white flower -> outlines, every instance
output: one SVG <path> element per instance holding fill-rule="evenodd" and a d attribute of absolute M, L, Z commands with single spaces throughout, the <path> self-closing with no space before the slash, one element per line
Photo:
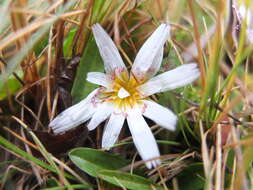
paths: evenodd
<path fill-rule="evenodd" d="M 145 161 L 148 168 L 155 167 L 161 163 L 159 159 L 151 160 L 160 156 L 159 150 L 152 132 L 146 122 L 142 115 L 152 120 L 162 127 L 171 130 L 175 130 L 177 118 L 172 111 L 158 104 L 148 97 L 153 94 L 181 87 L 194 81 L 199 75 L 199 71 L 196 64 L 186 64 L 165 73 L 154 76 L 159 69 L 162 61 L 164 45 L 170 34 L 170 27 L 166 24 L 161 24 L 143 45 L 136 57 L 130 73 L 129 74 L 115 45 L 109 36 L 98 23 L 92 26 L 94 36 L 104 63 L 106 73 L 94 72 L 88 73 L 87 80 L 92 83 L 102 86 L 93 91 L 83 100 L 77 104 L 67 109 L 56 117 L 49 125 L 53 128 L 54 133 L 61 133 L 73 128 L 90 119 L 87 126 L 89 130 L 93 130 L 102 122 L 109 118 L 105 126 L 102 139 L 102 147 L 107 149 L 114 145 L 117 140 L 125 119 L 126 119 L 133 138 L 134 143 L 141 157 Z"/>
<path fill-rule="evenodd" d="M 246 8 L 246 3 L 242 1 L 241 3 L 234 2 L 233 9 L 234 7 L 236 22 L 237 24 L 239 21 L 239 25 L 240 25 L 244 22 L 246 22 L 246 44 L 253 43 L 253 15 L 251 7 Z M 239 30 L 239 29 L 240 28 L 236 29 Z"/>

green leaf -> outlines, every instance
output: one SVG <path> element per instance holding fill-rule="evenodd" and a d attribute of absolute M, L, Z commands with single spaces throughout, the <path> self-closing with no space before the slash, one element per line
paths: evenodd
<path fill-rule="evenodd" d="M 104 68 L 103 63 L 98 50 L 97 46 L 93 37 L 89 39 L 89 40 L 83 56 L 82 57 L 79 65 L 77 70 L 77 74 L 74 83 L 72 90 L 72 93 L 74 100 L 75 103 L 81 100 L 85 97 L 93 90 L 97 87 L 97 85 L 90 83 L 86 80 L 87 73 L 90 72 L 103 72 Z"/>
<path fill-rule="evenodd" d="M 113 1 L 115 0 L 106 0 L 108 1 L 100 0 L 95 0 L 92 9 L 92 14 L 90 19 L 90 23 L 102 23 L 103 21 L 104 20 L 114 16 L 114 15 L 118 9 L 124 2 L 123 0 Z M 107 11 L 110 10 L 109 12 Z"/>
<path fill-rule="evenodd" d="M 40 190 L 58 190 L 73 189 L 79 189 L 90 188 L 92 187 L 86 184 L 73 184 L 75 185 L 65 186 L 59 186 L 47 188 L 46 188 Z"/>
<path fill-rule="evenodd" d="M 72 55 L 72 50 L 71 48 L 73 47 L 71 47 L 73 39 L 74 39 L 74 36 L 77 30 L 75 27 L 74 29 L 70 30 L 67 35 L 65 40 L 64 41 L 63 49 L 64 53 L 64 57 L 71 57 Z"/>
<path fill-rule="evenodd" d="M 0 82 L 0 100 L 5 98 L 9 95 L 13 95 L 21 86 L 20 82 L 16 80 L 13 76 L 10 76 L 8 80 L 7 80 L 5 84 L 1 81 Z"/>
<path fill-rule="evenodd" d="M 102 9 L 104 8 L 102 7 L 108 6 L 107 4 L 109 3 L 110 6 L 111 2 L 109 1 L 97 0 L 99 1 L 94 1 L 94 3 L 92 11 L 92 15 L 91 19 L 92 23 L 100 22 L 102 20 L 103 16 L 104 15 L 106 11 Z"/>
<path fill-rule="evenodd" d="M 11 151 L 16 154 L 20 156 L 22 159 L 31 161 L 31 162 L 51 171 L 55 172 L 55 169 L 51 166 L 46 163 L 35 157 L 30 154 L 29 154 L 18 147 L 10 142 L 6 139 L 4 137 L 0 136 L 0 145 Z"/>
<path fill-rule="evenodd" d="M 42 36 L 39 42 L 40 43 L 36 43 L 33 49 L 35 53 L 36 57 L 40 57 L 39 56 L 46 47 L 48 46 L 49 32 L 46 32 L 44 36 Z"/>
<path fill-rule="evenodd" d="M 143 190 L 158 190 L 163 189 L 162 186 L 160 186 L 145 178 L 137 175 L 126 173 L 118 171 L 104 170 L 100 171 L 99 170 L 98 177 L 99 177 L 104 180 L 118 186 L 123 187 L 134 190 L 140 189 Z"/>
<path fill-rule="evenodd" d="M 243 163 L 245 170 L 249 171 L 249 173 L 252 169 L 253 155 L 253 147 L 251 146 L 245 146 L 243 150 Z M 251 138 L 253 137 L 249 137 L 247 138 Z"/>
<path fill-rule="evenodd" d="M 46 180 L 46 187 L 49 188 L 54 187 L 58 185 L 56 179 L 52 178 L 50 178 Z"/>
<path fill-rule="evenodd" d="M 183 190 L 199 190 L 204 189 L 205 184 L 205 180 L 203 170 L 203 164 L 201 163 L 196 163 L 190 165 L 181 172 L 178 177 L 179 184 L 180 188 L 178 189 Z"/>
<path fill-rule="evenodd" d="M 26 161 L 29 161 L 33 163 L 46 169 L 55 173 L 57 173 L 56 169 L 54 167 L 43 161 L 24 151 L 15 145 L 10 142 L 6 139 L 0 135 L 0 146 L 4 147 L 8 150 L 17 155 L 21 158 Z M 65 172 L 65 174 L 64 174 L 67 178 L 75 180 L 75 178 L 71 175 Z M 91 185 L 90 186 L 91 188 Z"/>
<path fill-rule="evenodd" d="M 69 156 L 73 163 L 78 166 L 78 167 L 92 176 L 97 177 L 99 171 L 102 170 L 115 170 L 123 167 L 129 164 L 130 162 L 116 155 L 110 154 L 110 153 L 99 150 L 87 148 L 77 148 L 72 150 L 69 154 Z"/>

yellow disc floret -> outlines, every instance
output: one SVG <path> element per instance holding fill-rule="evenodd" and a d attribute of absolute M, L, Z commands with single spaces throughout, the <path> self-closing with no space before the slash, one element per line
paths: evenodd
<path fill-rule="evenodd" d="M 123 72 L 119 74 L 121 75 L 114 75 L 113 79 L 113 83 L 112 90 L 107 91 L 106 89 L 101 95 L 103 96 L 104 101 L 109 101 L 116 105 L 118 108 L 125 111 L 127 108 L 132 107 L 136 104 L 140 104 L 142 99 L 144 98 L 136 88 L 141 84 L 137 81 L 133 75 L 128 76 L 127 72 Z"/>

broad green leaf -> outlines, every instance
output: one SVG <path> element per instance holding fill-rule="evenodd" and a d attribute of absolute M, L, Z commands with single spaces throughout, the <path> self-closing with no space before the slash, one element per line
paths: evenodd
<path fill-rule="evenodd" d="M 77 70 L 77 74 L 74 83 L 72 90 L 72 93 L 74 100 L 75 103 L 79 101 L 88 95 L 91 91 L 97 87 L 97 85 L 90 83 L 86 81 L 86 77 L 88 72 L 103 72 L 104 68 L 103 63 L 98 50 L 97 46 L 93 37 L 89 39 L 89 40 L 83 56 L 82 57 L 79 65 Z"/>
<path fill-rule="evenodd" d="M 100 170 L 97 176 L 104 180 L 118 186 L 134 190 L 139 190 L 137 189 L 144 190 L 160 190 L 164 189 L 160 186 L 152 182 L 152 181 L 140 176 L 128 173 L 126 173 L 118 171 L 104 170 Z"/>
<path fill-rule="evenodd" d="M 99 150 L 87 148 L 77 148 L 72 150 L 69 154 L 69 156 L 73 163 L 79 167 L 81 169 L 89 174 L 89 175 L 97 177 L 99 171 L 102 170 L 115 170 L 123 167 L 130 163 L 126 160 L 116 155 L 110 154 L 110 153 Z"/>

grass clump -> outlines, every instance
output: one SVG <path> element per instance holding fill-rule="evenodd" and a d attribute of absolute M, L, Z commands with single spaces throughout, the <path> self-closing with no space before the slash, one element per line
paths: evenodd
<path fill-rule="evenodd" d="M 178 190 L 215 189 L 252 189 L 253 138 L 252 134 L 253 120 L 253 69 L 252 65 L 253 29 L 253 3 L 249 1 L 192 1 L 140 0 L 136 1 L 126 0 L 71 0 L 31 1 L 18 0 L 14 1 L 4 0 L 0 2 L 0 122 L 0 189 L 15 189 L 19 187 L 26 189 L 170 189 Z M 96 86 L 86 81 L 87 72 L 104 70 L 101 58 L 91 30 L 93 24 L 100 23 L 114 40 L 126 65 L 130 67 L 140 47 L 159 24 L 165 22 L 171 25 L 171 39 L 165 46 L 162 66 L 159 72 L 163 72 L 185 63 L 196 62 L 200 71 L 200 79 L 190 86 L 152 96 L 152 99 L 173 110 L 178 116 L 177 132 L 169 132 L 148 121 L 160 149 L 162 165 L 154 170 L 147 170 L 143 162 L 136 153 L 129 130 L 125 127 L 121 132 L 119 142 L 108 152 L 101 149 L 102 126 L 89 133 L 85 124 L 64 134 L 54 135 L 48 125 L 53 118 L 67 108 L 86 97 Z"/>

